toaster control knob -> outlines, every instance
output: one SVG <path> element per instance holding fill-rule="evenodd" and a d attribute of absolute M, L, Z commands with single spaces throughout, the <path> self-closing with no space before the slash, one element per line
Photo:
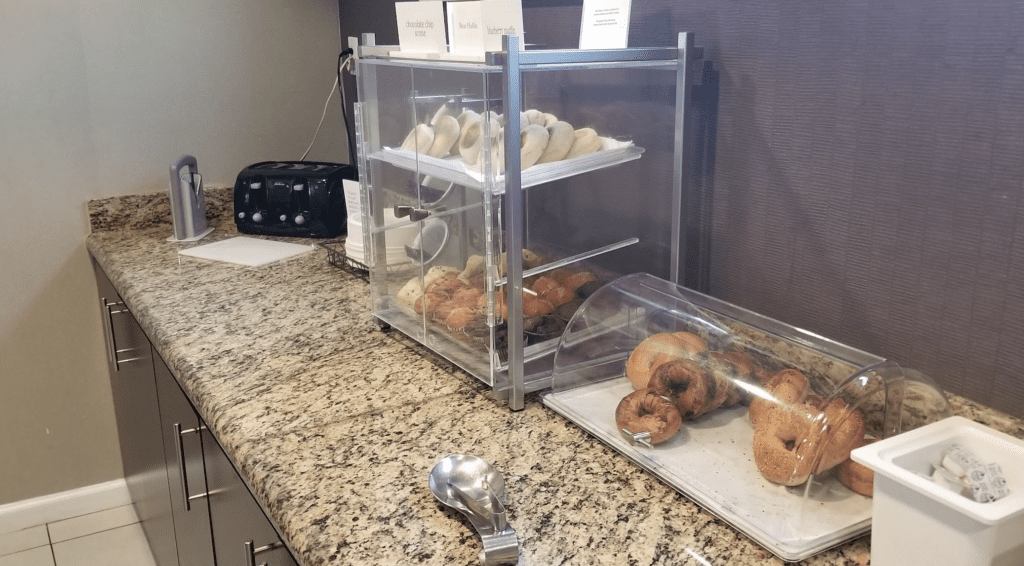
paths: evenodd
<path fill-rule="evenodd" d="M 287 215 L 285 214 L 283 214 L 279 216 L 280 221 L 283 222 L 287 221 Z"/>
<path fill-rule="evenodd" d="M 262 222 L 263 218 L 262 214 L 258 212 L 254 213 L 253 212 L 252 219 L 253 221 L 257 223 Z"/>
<path fill-rule="evenodd" d="M 237 216 L 239 217 L 237 218 L 244 219 L 245 217 L 245 212 L 239 212 Z"/>
<path fill-rule="evenodd" d="M 295 224 L 300 225 L 304 224 L 306 220 L 303 215 L 300 214 L 296 216 L 294 220 Z"/>

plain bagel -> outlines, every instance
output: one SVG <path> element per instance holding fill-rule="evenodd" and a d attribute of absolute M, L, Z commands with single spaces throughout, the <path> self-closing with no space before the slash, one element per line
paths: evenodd
<path fill-rule="evenodd" d="M 537 161 L 538 164 L 543 163 L 547 163 L 559 161 L 565 158 L 572 146 L 575 140 L 575 132 L 573 128 L 569 123 L 562 121 L 556 121 L 546 127 L 549 134 L 549 139 L 546 147 L 543 153 Z"/>
<path fill-rule="evenodd" d="M 419 124 L 409 133 L 403 142 L 401 149 L 405 151 L 422 153 L 426 153 L 433 143 L 435 135 L 434 130 L 430 125 L 424 124 Z"/>
<path fill-rule="evenodd" d="M 582 128 L 574 131 L 575 140 L 565 159 L 569 159 L 598 151 L 601 147 L 601 141 L 595 130 L 591 128 Z"/>
<path fill-rule="evenodd" d="M 523 131 L 521 137 L 521 169 L 525 170 L 534 165 L 542 155 L 548 143 L 550 137 L 547 129 L 540 125 L 532 124 Z"/>
<path fill-rule="evenodd" d="M 459 139 L 460 128 L 457 119 L 449 115 L 442 115 L 437 120 L 434 130 L 434 139 L 427 153 L 428 156 L 438 158 L 447 156 Z"/>
<path fill-rule="evenodd" d="M 680 358 L 685 355 L 685 351 L 678 338 L 668 333 L 659 333 L 651 336 L 642 341 L 631 353 L 626 363 L 626 376 L 633 385 L 639 389 L 648 387 L 654 369 L 662 363 L 671 359 Z"/>

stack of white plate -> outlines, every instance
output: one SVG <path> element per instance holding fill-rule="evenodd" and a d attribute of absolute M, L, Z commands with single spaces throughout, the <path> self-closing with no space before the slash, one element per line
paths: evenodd
<path fill-rule="evenodd" d="M 389 229 L 385 232 L 386 250 L 386 264 L 390 266 L 407 263 L 411 261 L 406 252 L 406 247 L 414 242 L 419 234 L 418 224 L 411 223 L 404 226 Z M 350 259 L 365 264 L 365 248 L 363 240 L 363 228 L 360 217 L 355 215 L 349 215 L 347 225 L 348 235 L 346 239 L 345 248 L 346 254 Z M 385 210 L 385 226 L 406 222 L 408 220 L 395 217 L 391 210 Z"/>

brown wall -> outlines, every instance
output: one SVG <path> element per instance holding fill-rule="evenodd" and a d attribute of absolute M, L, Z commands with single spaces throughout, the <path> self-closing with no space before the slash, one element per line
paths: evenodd
<path fill-rule="evenodd" d="M 705 181 L 709 189 L 702 203 L 706 224 L 692 228 L 709 237 L 707 291 L 718 297 L 924 371 L 951 391 L 1024 417 L 1024 70 L 1024 4 L 1005 0 L 983 4 L 944 0 L 920 3 L 907 0 L 810 3 L 802 0 L 770 0 L 766 2 L 646 0 L 632 3 L 631 45 L 673 45 L 677 31 L 693 31 L 720 73 L 714 169 Z M 524 19 L 527 42 L 568 48 L 578 41 L 579 6 L 527 8 Z M 394 15 L 373 2 L 342 2 L 342 37 L 376 31 L 379 43 L 395 43 Z"/>

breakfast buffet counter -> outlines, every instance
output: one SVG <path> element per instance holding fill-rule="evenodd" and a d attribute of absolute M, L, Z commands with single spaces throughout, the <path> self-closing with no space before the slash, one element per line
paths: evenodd
<path fill-rule="evenodd" d="M 477 564 L 482 543 L 470 523 L 455 511 L 437 502 L 428 487 L 427 475 L 436 462 L 450 454 L 471 454 L 489 461 L 504 475 L 509 501 L 508 521 L 520 538 L 523 564 L 677 564 L 738 566 L 780 564 L 780 560 L 543 405 L 535 394 L 527 397 L 526 408 L 516 413 L 493 399 L 487 386 L 396 332 L 383 333 L 371 319 L 366 281 L 330 266 L 322 248 L 266 267 L 247 268 L 177 255 L 179 245 L 165 241 L 172 230 L 157 195 L 90 202 L 93 230 L 86 244 L 231 459 L 303 564 Z M 951 395 L 954 412 L 1024 439 L 1024 422 Z M 801 562 L 810 565 L 868 565 L 871 537 L 865 536 Z M 202 244 L 237 235 L 228 212 L 210 223 L 218 228 Z M 208 206 L 228 208 L 208 192 Z"/>

